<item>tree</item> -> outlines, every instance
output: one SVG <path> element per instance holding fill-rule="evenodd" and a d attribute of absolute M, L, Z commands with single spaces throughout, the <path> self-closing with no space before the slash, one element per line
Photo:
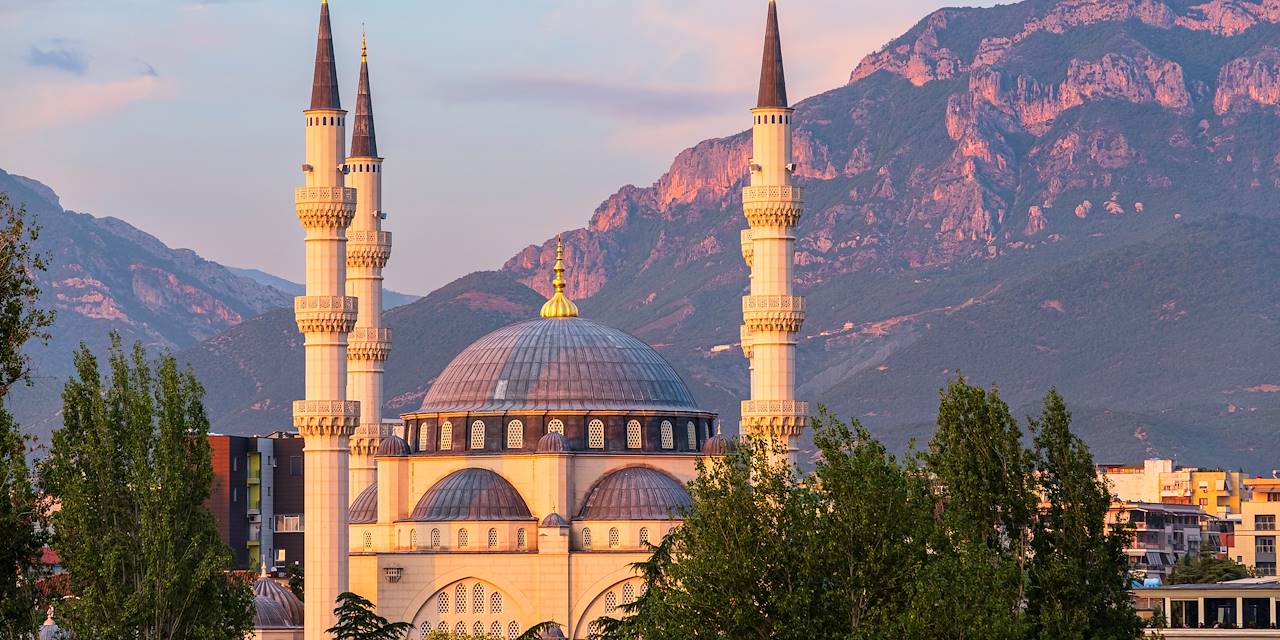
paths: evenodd
<path fill-rule="evenodd" d="M 26 456 L 34 440 L 24 435 L 4 406 L 0 404 L 0 532 L 0 592 L 0 639 L 32 637 L 42 621 L 49 597 L 41 583 L 49 574 L 41 560 L 48 538 L 46 525 L 50 502 L 38 493 Z M 47 329 L 54 321 L 54 313 L 37 307 L 39 292 L 36 275 L 45 269 L 44 257 L 33 250 L 32 243 L 38 238 L 39 228 L 28 224 L 24 210 L 11 205 L 6 194 L 0 192 L 0 403 L 16 383 L 30 383 L 30 355 L 23 350 L 30 341 L 43 342 L 48 339 Z"/>
<path fill-rule="evenodd" d="M 163 356 L 153 371 L 140 344 L 127 356 L 118 335 L 112 335 L 108 375 L 104 380 L 94 355 L 83 345 L 74 356 L 78 375 L 64 386 L 64 425 L 54 433 L 50 455 L 41 466 L 43 487 L 62 504 L 53 517 L 55 545 L 70 576 L 70 588 L 75 596 L 58 607 L 59 624 L 76 636 L 109 640 L 210 638 L 241 640 L 251 625 L 253 611 L 251 587 L 227 573 L 233 563 L 230 550 L 219 540 L 212 515 L 204 507 L 213 478 L 202 389 L 191 371 L 180 372 L 172 356 Z"/>
<path fill-rule="evenodd" d="M 402 640 L 413 626 L 406 622 L 390 622 L 375 612 L 375 606 L 368 600 L 352 592 L 344 592 L 339 594 L 334 612 L 338 619 L 334 626 L 325 631 L 338 640 Z"/>
<path fill-rule="evenodd" d="M 1228 557 L 1220 558 L 1210 549 L 1203 549 L 1198 556 L 1186 555 L 1176 564 L 1165 581 L 1169 584 L 1206 584 L 1251 577 L 1252 573 L 1249 568 Z"/>
<path fill-rule="evenodd" d="M 304 601 L 304 583 L 305 579 L 304 572 L 304 567 L 296 562 L 289 565 L 286 570 L 289 590 L 301 601 Z"/>
<path fill-rule="evenodd" d="M 1107 525 L 1106 518 L 1111 499 L 1106 483 L 1096 473 L 1093 457 L 1085 443 L 1070 430 L 1071 416 L 1057 390 L 1050 390 L 1044 399 L 1041 418 L 1031 420 L 1034 437 L 1034 469 L 1042 506 L 1035 524 L 1027 612 L 1031 638 L 1081 640 L 1137 638 L 1142 629 L 1129 598 L 1128 558 L 1125 552 L 1132 530 L 1120 524 Z"/>

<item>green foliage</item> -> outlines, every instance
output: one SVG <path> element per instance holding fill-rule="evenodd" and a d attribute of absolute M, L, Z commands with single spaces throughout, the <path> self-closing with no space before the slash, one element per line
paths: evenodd
<path fill-rule="evenodd" d="M 54 541 L 70 577 L 70 590 L 77 596 L 58 605 L 58 623 L 76 637 L 110 640 L 162 639 L 212 639 L 241 640 L 252 625 L 252 591 L 247 583 L 228 574 L 233 560 L 229 549 L 218 539 L 214 519 L 203 505 L 210 495 L 213 475 L 207 438 L 208 424 L 202 404 L 203 390 L 191 372 L 180 372 L 172 356 L 163 357 L 153 370 L 140 344 L 128 355 L 113 334 L 108 377 L 100 375 L 97 358 L 83 346 L 75 356 L 78 373 L 64 388 L 64 426 L 54 433 L 51 453 L 42 466 L 44 489 L 62 505 L 53 517 Z"/>
<path fill-rule="evenodd" d="M 1136 638 L 1141 627 L 1124 593 L 1128 574 L 1123 549 L 1126 533 L 1106 527 L 1107 493 L 1094 476 L 1089 450 L 1069 430 L 1069 415 L 1055 391 L 1048 394 L 1044 417 L 1031 423 L 1038 434 L 1034 450 L 1023 448 L 1022 432 L 996 391 L 972 387 L 959 378 L 941 393 L 938 433 L 926 452 L 898 461 L 857 423 L 846 425 L 822 409 L 812 423 L 819 459 L 813 473 L 801 477 L 778 453 L 756 442 L 742 442 L 725 458 L 700 463 L 698 476 L 689 484 L 693 505 L 683 522 L 655 547 L 652 557 L 634 566 L 646 585 L 637 601 L 622 606 L 627 618 L 604 618 L 597 639 L 649 640 L 715 638 L 948 638 L 963 639 Z"/>
<path fill-rule="evenodd" d="M 1251 577 L 1252 573 L 1249 568 L 1228 557 L 1220 558 L 1211 550 L 1205 549 L 1196 558 L 1186 554 L 1175 566 L 1166 579 L 1166 584 L 1203 584 L 1234 580 Z"/>
<path fill-rule="evenodd" d="M 402 640 L 413 626 L 406 622 L 390 622 L 375 612 L 375 606 L 368 600 L 352 592 L 343 592 L 337 596 L 337 607 L 333 610 L 338 622 L 325 632 L 340 640 Z"/>
<path fill-rule="evenodd" d="M 40 582 L 49 576 L 41 561 L 42 551 L 48 541 L 46 525 L 50 502 L 37 491 L 26 457 L 31 440 L 24 436 L 10 413 L 0 404 L 0 533 L 0 624 L 0 639 L 26 638 L 35 633 L 44 618 L 44 610 L 50 599 Z M 43 342 L 48 338 L 46 330 L 53 322 L 53 312 L 39 309 L 36 305 L 39 294 L 35 279 L 37 273 L 45 269 L 44 257 L 32 250 L 31 244 L 38 236 L 38 228 L 27 225 L 25 211 L 10 205 L 6 194 L 0 192 L 0 402 L 5 399 L 14 384 L 29 381 L 30 357 L 22 350 L 32 340 Z"/>
<path fill-rule="evenodd" d="M 301 601 L 304 601 L 304 585 L 305 579 L 303 566 L 295 562 L 289 565 L 286 570 L 289 590 Z"/>

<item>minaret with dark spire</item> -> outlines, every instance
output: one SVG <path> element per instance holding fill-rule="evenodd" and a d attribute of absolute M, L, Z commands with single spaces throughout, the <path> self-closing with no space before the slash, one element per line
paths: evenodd
<path fill-rule="evenodd" d="M 390 434 L 389 426 L 382 423 L 384 366 L 391 347 L 391 331 L 382 324 L 383 277 L 382 272 L 390 257 L 392 234 L 382 230 L 382 177 L 383 159 L 378 156 L 369 79 L 367 41 L 362 35 L 360 75 L 354 115 L 351 153 L 347 160 L 346 185 L 356 190 L 356 213 L 348 234 L 346 293 L 358 300 L 357 322 L 350 335 L 346 392 L 348 399 L 359 401 L 361 408 L 361 424 L 351 439 L 351 458 L 349 499 L 353 500 L 374 481 L 376 474 L 375 456 L 382 438 Z"/>
<path fill-rule="evenodd" d="M 809 404 L 796 399 L 795 356 L 799 332 L 804 319 L 804 298 L 794 295 L 793 280 L 795 230 L 803 209 L 803 190 L 793 185 L 792 122 L 794 111 L 787 103 L 776 3 L 769 1 L 758 100 L 753 112 L 753 155 L 749 162 L 750 186 L 743 189 L 743 206 L 749 228 L 742 231 L 743 254 L 751 270 L 750 295 L 743 297 L 742 345 L 751 370 L 751 397 L 742 403 L 741 434 L 782 445 L 793 463 L 799 434 L 807 424 Z"/>
<path fill-rule="evenodd" d="M 321 4 L 311 105 L 304 113 L 306 125 L 305 185 L 295 191 L 297 213 L 306 233 L 306 294 L 295 299 L 295 319 L 305 338 L 305 399 L 293 402 L 294 423 L 304 440 L 304 465 L 306 474 L 304 547 L 307 572 L 307 601 L 314 604 L 305 608 L 305 640 L 327 639 L 326 630 L 334 625 L 333 604 L 339 594 L 348 590 L 348 530 L 349 438 L 360 423 L 360 403 L 346 399 L 348 334 L 357 320 L 357 299 L 346 295 L 347 257 L 347 229 L 356 213 L 356 190 L 345 186 L 345 113 L 340 106 L 328 3 Z"/>

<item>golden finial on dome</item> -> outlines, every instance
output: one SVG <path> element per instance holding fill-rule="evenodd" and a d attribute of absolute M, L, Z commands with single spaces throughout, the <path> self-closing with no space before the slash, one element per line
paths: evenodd
<path fill-rule="evenodd" d="M 554 266 L 555 277 L 552 282 L 555 289 L 553 294 L 541 308 L 541 318 L 563 318 L 578 317 L 579 313 L 576 306 L 564 293 L 565 282 L 563 276 L 565 269 L 563 261 L 563 243 L 558 235 L 556 259 Z"/>

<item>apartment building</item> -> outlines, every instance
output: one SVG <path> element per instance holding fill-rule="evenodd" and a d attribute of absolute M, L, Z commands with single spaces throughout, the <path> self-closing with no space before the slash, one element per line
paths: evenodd
<path fill-rule="evenodd" d="M 236 566 L 257 569 L 265 559 L 270 566 L 281 566 L 285 557 L 302 561 L 302 521 L 301 440 L 292 434 L 275 433 L 265 437 L 212 434 L 208 435 L 214 476 L 210 497 L 205 504 L 214 516 L 220 538 L 231 548 Z M 281 469 L 281 455 L 285 456 L 285 468 Z M 297 457 L 296 470 L 289 465 Z"/>
<path fill-rule="evenodd" d="M 1239 562 L 1253 568 L 1259 576 L 1276 576 L 1276 531 L 1277 521 L 1280 517 L 1280 479 L 1270 478 L 1253 478 L 1244 480 L 1245 484 L 1250 490 L 1250 498 L 1241 503 L 1240 522 L 1236 525 L 1234 540 L 1228 551 L 1230 556 Z"/>
<path fill-rule="evenodd" d="M 1108 513 L 1108 522 L 1134 523 L 1134 537 L 1126 551 L 1136 577 L 1163 581 L 1178 561 L 1186 555 L 1198 555 L 1202 548 L 1215 546 L 1217 542 L 1211 535 L 1215 519 L 1197 506 L 1191 505 L 1139 502 L 1114 502 Z"/>

